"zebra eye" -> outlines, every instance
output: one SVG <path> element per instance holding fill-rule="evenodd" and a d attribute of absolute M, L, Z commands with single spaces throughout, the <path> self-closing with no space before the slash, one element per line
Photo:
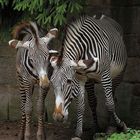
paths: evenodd
<path fill-rule="evenodd" d="M 32 63 L 33 60 L 30 58 L 29 59 Z"/>
<path fill-rule="evenodd" d="M 68 79 L 67 82 L 69 84 L 71 84 L 71 79 Z"/>
<path fill-rule="evenodd" d="M 30 58 L 29 60 L 32 64 L 33 63 L 33 59 Z"/>

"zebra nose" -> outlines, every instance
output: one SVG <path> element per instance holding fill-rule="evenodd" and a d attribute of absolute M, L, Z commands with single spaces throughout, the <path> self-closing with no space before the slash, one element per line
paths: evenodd
<path fill-rule="evenodd" d="M 53 119 L 58 122 L 63 122 L 64 120 L 64 115 L 62 113 L 58 113 L 54 112 L 53 115 Z"/>
<path fill-rule="evenodd" d="M 53 115 L 54 120 L 57 121 L 62 122 L 64 118 L 64 116 L 62 112 L 62 103 L 60 103 L 60 105 L 55 107 L 55 109 Z"/>
<path fill-rule="evenodd" d="M 50 82 L 47 76 L 48 75 L 43 75 L 45 76 L 41 76 L 39 79 L 39 83 L 40 87 L 45 88 L 49 88 Z"/>

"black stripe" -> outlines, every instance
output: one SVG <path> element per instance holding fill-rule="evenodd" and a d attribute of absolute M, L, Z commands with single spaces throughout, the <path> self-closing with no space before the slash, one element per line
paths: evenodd
<path fill-rule="evenodd" d="M 29 64 L 32 69 L 33 67 L 33 66 L 30 59 L 28 59 L 28 64 Z"/>
<path fill-rule="evenodd" d="M 29 60 L 28 53 L 28 49 L 25 53 L 25 62 L 24 63 L 26 68 L 30 75 L 34 77 L 36 79 L 38 79 L 38 76 L 33 73 L 29 68 L 27 65 L 28 61 L 29 63 L 28 58 Z"/>

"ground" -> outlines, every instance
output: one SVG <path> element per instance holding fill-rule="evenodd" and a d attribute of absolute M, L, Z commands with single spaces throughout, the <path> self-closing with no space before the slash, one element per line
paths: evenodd
<path fill-rule="evenodd" d="M 45 139 L 50 140 L 69 140 L 72 134 L 72 130 L 66 126 L 58 125 L 51 124 L 47 124 L 46 127 L 47 138 Z M 18 139 L 18 135 L 19 127 L 18 122 L 0 122 L 0 140 L 16 140 Z M 32 124 L 32 140 L 36 140 L 36 133 L 35 133 L 37 129 L 36 126 L 36 124 Z"/>
<path fill-rule="evenodd" d="M 58 124 L 54 124 L 48 123 L 50 124 L 46 124 L 46 132 L 47 136 L 46 140 L 70 140 L 74 133 L 74 129 L 71 128 L 67 125 Z M 18 122 L 0 122 L 0 140 L 18 140 L 19 125 Z M 32 124 L 32 140 L 36 140 L 36 133 L 37 127 L 36 129 L 36 124 Z M 90 139 L 85 135 L 89 135 L 88 136 L 90 135 L 86 132 L 84 136 L 84 140 L 92 140 Z"/>

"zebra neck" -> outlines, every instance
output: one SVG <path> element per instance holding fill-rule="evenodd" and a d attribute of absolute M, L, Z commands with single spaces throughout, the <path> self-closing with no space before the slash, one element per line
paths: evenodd
<path fill-rule="evenodd" d="M 36 79 L 38 79 L 38 77 L 34 69 L 34 68 L 29 59 L 29 53 L 27 49 L 25 52 L 24 65 L 27 72 L 27 74 L 28 72 L 30 76 Z"/>

